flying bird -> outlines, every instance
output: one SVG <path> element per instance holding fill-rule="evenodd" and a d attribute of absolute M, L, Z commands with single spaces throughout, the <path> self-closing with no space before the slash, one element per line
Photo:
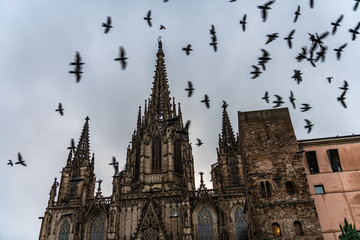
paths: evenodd
<path fill-rule="evenodd" d="M 161 24 L 159 29 L 162 30 L 166 30 L 166 27 L 162 25 Z"/>
<path fill-rule="evenodd" d="M 75 74 L 76 78 L 76 83 L 79 83 L 81 79 L 81 75 L 83 72 L 81 70 L 81 66 L 76 66 L 75 70 L 73 71 L 69 71 L 69 73 L 74 74 Z"/>
<path fill-rule="evenodd" d="M 86 63 L 81 62 L 81 56 L 79 52 L 76 52 L 75 57 L 75 62 L 71 62 L 70 65 L 80 66 Z"/>
<path fill-rule="evenodd" d="M 291 41 L 293 38 L 293 34 L 295 33 L 295 29 L 293 29 L 289 34 L 288 36 L 283 39 L 288 41 L 287 42 L 287 43 L 290 49 L 292 48 L 292 41 Z"/>
<path fill-rule="evenodd" d="M 188 81 L 188 87 L 184 90 L 188 91 L 188 97 L 191 97 L 193 93 L 193 92 L 195 89 L 194 90 L 193 85 L 191 81 Z"/>
<path fill-rule="evenodd" d="M 314 6 L 314 0 L 309 0 L 309 4 L 310 8 L 312 8 L 313 10 Z"/>
<path fill-rule="evenodd" d="M 273 4 L 276 1 L 274 0 L 273 1 L 269 1 L 263 5 L 260 5 L 256 7 L 261 10 L 261 14 L 263 22 L 265 22 L 267 19 L 268 12 L 267 11 L 272 8 L 268 7 Z"/>
<path fill-rule="evenodd" d="M 300 104 L 304 106 L 303 107 L 299 108 L 303 110 L 300 112 L 305 112 L 311 109 L 312 107 L 311 108 L 310 104 L 305 104 L 307 103 L 303 104 Z"/>
<path fill-rule="evenodd" d="M 197 141 L 196 145 L 199 147 L 204 143 L 199 139 L 198 138 L 196 139 Z"/>
<path fill-rule="evenodd" d="M 183 134 L 187 135 L 188 133 L 191 122 L 190 120 L 187 120 L 186 124 L 185 122 L 185 127 L 181 130 L 177 131 L 177 133 Z"/>
<path fill-rule="evenodd" d="M 310 52 L 310 56 L 306 58 L 308 62 L 309 61 L 313 67 L 317 67 L 316 66 L 314 62 L 315 59 L 313 57 L 313 52 Z"/>
<path fill-rule="evenodd" d="M 295 102 L 296 98 L 294 98 L 294 95 L 292 91 L 290 91 L 290 95 L 289 99 L 291 104 L 292 104 L 293 108 L 296 109 L 296 107 Z"/>
<path fill-rule="evenodd" d="M 294 23 L 298 20 L 298 16 L 301 15 L 300 10 L 300 5 L 298 5 L 298 7 L 295 13 L 294 12 L 295 16 L 295 19 L 294 17 L 293 23 Z"/>
<path fill-rule="evenodd" d="M 276 98 L 276 100 L 272 102 L 277 105 L 273 106 L 273 108 L 276 108 L 281 106 L 284 102 L 282 101 L 282 97 L 278 95 L 274 95 Z"/>
<path fill-rule="evenodd" d="M 62 105 L 60 102 L 58 105 L 58 109 L 54 110 L 59 112 L 62 117 L 64 113 L 63 112 L 64 108 L 63 110 Z"/>
<path fill-rule="evenodd" d="M 291 77 L 295 79 L 294 80 L 298 83 L 296 84 L 300 84 L 301 81 L 302 83 L 302 79 L 301 74 L 302 76 L 301 70 L 298 70 L 294 69 L 294 75 Z"/>
<path fill-rule="evenodd" d="M 216 41 L 216 35 L 212 35 L 212 42 L 208 44 L 211 46 L 213 46 L 214 51 L 216 52 L 217 50 L 217 45 L 218 43 Z"/>
<path fill-rule="evenodd" d="M 223 100 L 223 103 L 222 108 L 226 108 L 225 109 L 228 107 L 228 103 L 227 105 L 226 101 Z"/>
<path fill-rule="evenodd" d="M 261 50 L 263 53 L 263 55 L 257 59 L 259 60 L 258 65 L 262 66 L 263 71 L 267 70 L 266 69 L 265 64 L 270 60 L 272 59 L 269 57 L 270 55 L 265 49 L 261 49 Z"/>
<path fill-rule="evenodd" d="M 244 14 L 243 18 L 242 19 L 241 21 L 240 19 L 240 24 L 242 25 L 242 29 L 244 33 L 246 29 L 246 27 L 247 21 L 246 23 L 247 14 Z"/>
<path fill-rule="evenodd" d="M 333 77 L 327 77 L 328 83 L 330 84 L 332 80 Z"/>
<path fill-rule="evenodd" d="M 191 49 L 191 44 L 188 44 L 186 48 L 185 47 L 181 49 L 184 51 L 185 51 L 187 56 L 189 55 L 191 51 L 193 51 L 192 47 Z"/>
<path fill-rule="evenodd" d="M 114 61 L 119 61 L 121 65 L 123 71 L 124 70 L 125 70 L 127 65 L 127 61 L 125 61 L 129 58 L 125 57 L 125 55 L 126 53 L 124 48 L 121 45 L 120 47 L 119 58 L 115 58 Z"/>
<path fill-rule="evenodd" d="M 302 49 L 302 52 L 298 54 L 295 58 L 298 62 L 301 62 L 302 60 L 308 58 L 306 57 L 307 53 L 307 48 L 305 47 L 300 48 Z"/>
<path fill-rule="evenodd" d="M 353 11 L 356 11 L 358 7 L 360 0 L 353 0 L 356 2 L 353 8 Z"/>
<path fill-rule="evenodd" d="M 313 126 L 315 126 L 311 123 L 312 122 L 307 119 L 304 119 L 306 123 L 305 127 L 303 128 L 308 129 L 308 135 L 311 131 Z"/>
<path fill-rule="evenodd" d="M 331 25 L 333 25 L 332 34 L 333 35 L 336 33 L 337 27 L 341 26 L 340 23 L 342 20 L 344 16 L 342 13 L 340 16 L 336 21 L 337 22 L 331 22 Z"/>
<path fill-rule="evenodd" d="M 210 33 L 211 35 L 215 35 L 216 33 L 214 25 L 212 24 L 210 29 Z"/>
<path fill-rule="evenodd" d="M 266 35 L 268 38 L 265 44 L 267 44 L 273 41 L 280 36 L 278 36 L 278 33 L 272 33 L 274 34 L 270 34 Z"/>
<path fill-rule="evenodd" d="M 23 160 L 21 155 L 19 151 L 18 156 L 18 161 L 14 164 L 20 164 L 26 167 L 27 166 L 24 160 Z"/>
<path fill-rule="evenodd" d="M 253 74 L 252 78 L 250 79 L 255 79 L 256 78 L 262 73 L 259 68 L 260 67 L 258 67 L 254 65 L 251 66 L 254 68 L 254 71 L 253 71 L 249 73 Z"/>
<path fill-rule="evenodd" d="M 316 52 L 317 56 L 315 60 L 315 62 L 318 62 L 321 58 L 321 62 L 324 62 L 325 60 L 325 56 L 327 49 L 327 47 L 325 46 L 321 46 L 321 50 L 318 52 Z"/>
<path fill-rule="evenodd" d="M 75 151 L 75 149 L 76 149 L 74 140 L 72 137 L 70 147 L 66 148 L 73 151 Z"/>
<path fill-rule="evenodd" d="M 266 91 L 264 95 L 265 96 L 261 98 L 263 99 L 267 102 L 265 103 L 269 103 L 269 98 L 268 91 Z"/>
<path fill-rule="evenodd" d="M 115 165 L 119 162 L 117 162 L 115 157 L 113 156 L 112 158 L 112 162 L 108 164 L 111 165 Z"/>
<path fill-rule="evenodd" d="M 346 91 L 350 88 L 347 87 L 349 86 L 347 81 L 345 80 L 344 79 L 344 83 L 342 87 L 339 87 L 339 89 Z"/>
<path fill-rule="evenodd" d="M 337 96 L 337 101 L 338 101 L 342 104 L 344 108 L 347 108 L 345 101 L 346 98 L 344 97 L 346 93 L 346 91 L 343 91 L 341 95 L 338 97 Z"/>
<path fill-rule="evenodd" d="M 8 160 L 7 166 L 8 165 L 10 165 L 12 168 L 13 164 L 12 160 Z"/>
<path fill-rule="evenodd" d="M 206 106 L 209 110 L 210 106 L 210 102 L 209 104 L 210 100 L 211 99 L 209 99 L 207 94 L 205 94 L 204 97 L 203 101 L 202 99 L 201 102 L 205 103 Z"/>
<path fill-rule="evenodd" d="M 150 9 L 147 13 L 146 17 L 144 17 L 144 20 L 146 20 L 149 26 L 152 27 L 151 19 L 152 21 L 151 15 L 151 11 Z"/>
<path fill-rule="evenodd" d="M 107 34 L 113 26 L 110 24 L 112 23 L 111 18 L 110 16 L 107 17 L 107 21 L 106 23 L 102 23 L 102 27 L 103 27 L 105 28 L 104 33 Z"/>
<path fill-rule="evenodd" d="M 318 32 L 317 34 L 316 32 L 315 35 L 311 35 L 310 33 L 310 40 L 311 40 L 313 45 L 312 46 L 310 52 L 313 52 L 315 48 L 319 45 L 321 47 L 323 45 L 323 41 L 322 40 L 326 38 L 329 34 L 329 32 L 327 31 L 323 33 L 319 36 Z"/>
<path fill-rule="evenodd" d="M 353 42 L 356 38 L 356 35 L 359 34 L 359 31 L 358 31 L 360 27 L 360 23 L 359 21 L 357 25 L 356 25 L 354 29 L 349 29 L 349 32 L 352 33 L 352 40 Z"/>
<path fill-rule="evenodd" d="M 335 53 L 336 51 L 337 56 L 337 60 L 340 60 L 341 56 L 341 53 L 343 50 L 347 45 L 347 43 L 344 44 L 337 49 L 334 49 Z"/>

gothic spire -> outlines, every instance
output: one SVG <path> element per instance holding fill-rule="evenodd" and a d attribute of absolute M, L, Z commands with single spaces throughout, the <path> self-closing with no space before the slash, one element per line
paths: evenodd
<path fill-rule="evenodd" d="M 75 153 L 74 162 L 80 163 L 81 164 L 85 162 L 86 163 L 90 163 L 90 152 L 89 133 L 89 124 L 88 122 L 90 118 L 88 117 L 86 117 L 86 121 L 84 125 L 80 139 Z"/>
<path fill-rule="evenodd" d="M 225 101 L 223 101 L 224 103 L 222 107 L 223 107 L 222 122 L 222 132 L 220 137 L 219 135 L 219 147 L 220 151 L 224 150 L 222 151 L 228 152 L 228 149 L 231 148 L 235 150 L 236 148 L 236 143 L 233 131 L 229 117 L 226 109 L 228 105 Z"/>

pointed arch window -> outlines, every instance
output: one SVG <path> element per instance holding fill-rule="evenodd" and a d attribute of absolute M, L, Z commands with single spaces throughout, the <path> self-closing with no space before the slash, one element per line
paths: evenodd
<path fill-rule="evenodd" d="M 162 161 L 161 141 L 160 137 L 154 137 L 152 143 L 152 171 L 161 171 L 161 159 Z"/>
<path fill-rule="evenodd" d="M 276 237 L 281 237 L 281 232 L 280 225 L 278 223 L 274 223 L 272 224 L 272 228 L 273 236 Z"/>
<path fill-rule="evenodd" d="M 138 142 L 136 146 L 135 158 L 135 162 L 134 177 L 136 180 L 139 176 L 140 172 L 140 145 Z"/>
<path fill-rule="evenodd" d="M 235 186 L 239 186 L 239 178 L 237 162 L 236 158 L 232 157 L 230 158 L 229 159 L 230 176 L 231 180 L 229 181 Z"/>
<path fill-rule="evenodd" d="M 70 224 L 68 220 L 67 220 L 63 221 L 63 222 L 60 227 L 59 236 L 58 240 L 67 240 L 69 239 L 70 231 Z"/>
<path fill-rule="evenodd" d="M 304 235 L 304 231 L 303 233 L 301 222 L 297 221 L 295 221 L 294 224 L 294 231 L 296 236 L 302 236 Z"/>
<path fill-rule="evenodd" d="M 215 239 L 214 234 L 214 230 L 212 214 L 211 213 L 207 208 L 203 207 L 200 211 L 198 215 L 198 239 L 201 240 L 213 240 Z"/>
<path fill-rule="evenodd" d="M 175 173 L 182 174 L 182 162 L 181 157 L 182 159 L 181 148 L 181 141 L 178 139 L 176 139 L 174 143 L 174 169 Z"/>
<path fill-rule="evenodd" d="M 247 228 L 246 217 L 241 208 L 239 207 L 237 207 L 235 211 L 234 217 L 235 217 L 236 236 L 236 239 L 239 240 L 246 240 L 248 239 L 247 234 Z"/>
<path fill-rule="evenodd" d="M 104 240 L 105 230 L 105 223 L 103 218 L 99 216 L 95 216 L 97 217 L 94 217 L 90 224 L 89 233 L 89 240 Z"/>

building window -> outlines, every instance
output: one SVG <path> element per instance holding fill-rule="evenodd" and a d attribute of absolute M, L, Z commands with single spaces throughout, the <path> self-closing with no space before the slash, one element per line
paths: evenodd
<path fill-rule="evenodd" d="M 248 239 L 247 234 L 247 227 L 245 214 L 243 212 L 240 207 L 237 207 L 235 211 L 235 223 L 237 240 L 246 240 Z"/>
<path fill-rule="evenodd" d="M 304 234 L 303 232 L 301 223 L 299 221 L 295 221 L 294 224 L 294 231 L 296 236 L 303 236 Z"/>
<path fill-rule="evenodd" d="M 269 181 L 266 181 L 265 186 L 266 186 L 266 190 L 268 197 L 271 197 L 271 187 Z"/>
<path fill-rule="evenodd" d="M 316 185 L 314 186 L 315 190 L 315 193 L 318 194 L 325 194 L 324 188 L 323 185 Z"/>
<path fill-rule="evenodd" d="M 266 195 L 265 186 L 264 182 L 261 182 L 260 185 L 260 191 L 262 196 L 265 197 Z"/>
<path fill-rule="evenodd" d="M 294 195 L 295 193 L 295 191 L 293 183 L 291 181 L 287 181 L 285 184 L 286 186 L 286 190 L 289 195 Z"/>
<path fill-rule="evenodd" d="M 89 240 L 104 240 L 105 230 L 105 224 L 103 218 L 99 216 L 98 216 L 94 218 L 93 219 L 91 222 L 89 232 Z"/>
<path fill-rule="evenodd" d="M 273 236 L 276 237 L 281 237 L 281 232 L 280 225 L 278 223 L 274 223 L 272 224 L 272 228 Z"/>
<path fill-rule="evenodd" d="M 60 227 L 59 236 L 58 240 L 67 240 L 69 239 L 70 231 L 70 224 L 68 220 L 67 220 L 63 221 L 63 222 Z"/>
<path fill-rule="evenodd" d="M 160 137 L 154 137 L 152 143 L 152 171 L 161 171 L 161 155 L 162 157 L 161 148 L 161 141 Z"/>
<path fill-rule="evenodd" d="M 136 148 L 135 158 L 135 162 L 134 177 L 136 180 L 139 176 L 140 172 L 140 144 L 138 143 L 136 143 L 136 147 L 135 150 Z"/>
<path fill-rule="evenodd" d="M 215 239 L 214 234 L 213 220 L 212 215 L 208 209 L 204 208 L 202 208 L 199 213 L 198 218 L 198 239 L 201 240 L 213 240 Z"/>
<path fill-rule="evenodd" d="M 333 172 L 341 172 L 342 170 L 339 156 L 338 151 L 338 149 L 328 149 L 327 152 L 330 162 Z"/>
<path fill-rule="evenodd" d="M 236 158 L 232 157 L 230 158 L 229 159 L 230 177 L 230 182 L 235 186 L 239 186 L 239 178 L 237 162 Z"/>
<path fill-rule="evenodd" d="M 182 162 L 181 157 L 182 159 L 181 148 L 181 141 L 178 139 L 176 139 L 174 143 L 174 169 L 175 173 L 182 174 Z"/>
<path fill-rule="evenodd" d="M 316 152 L 314 151 L 309 151 L 305 153 L 309 168 L 311 174 L 319 173 L 318 163 L 317 162 Z"/>

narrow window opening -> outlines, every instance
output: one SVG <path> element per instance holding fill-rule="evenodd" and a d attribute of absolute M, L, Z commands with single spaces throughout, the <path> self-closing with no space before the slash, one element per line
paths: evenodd
<path fill-rule="evenodd" d="M 341 172 L 342 170 L 341 164 L 338 152 L 338 149 L 328 149 L 327 152 L 330 162 L 333 172 Z"/>
<path fill-rule="evenodd" d="M 285 184 L 286 186 L 286 190 L 289 195 L 294 195 L 295 193 L 295 191 L 293 183 L 291 181 L 287 181 Z"/>
<path fill-rule="evenodd" d="M 274 223 L 272 224 L 272 228 L 273 236 L 276 237 L 281 237 L 281 232 L 280 225 L 278 223 Z"/>
<path fill-rule="evenodd" d="M 294 224 L 294 231 L 296 236 L 303 236 L 304 234 L 303 232 L 301 223 L 299 221 L 295 221 Z"/>
<path fill-rule="evenodd" d="M 311 174 L 319 173 L 319 169 L 317 160 L 316 153 L 315 151 L 309 151 L 305 153 L 309 168 Z"/>

